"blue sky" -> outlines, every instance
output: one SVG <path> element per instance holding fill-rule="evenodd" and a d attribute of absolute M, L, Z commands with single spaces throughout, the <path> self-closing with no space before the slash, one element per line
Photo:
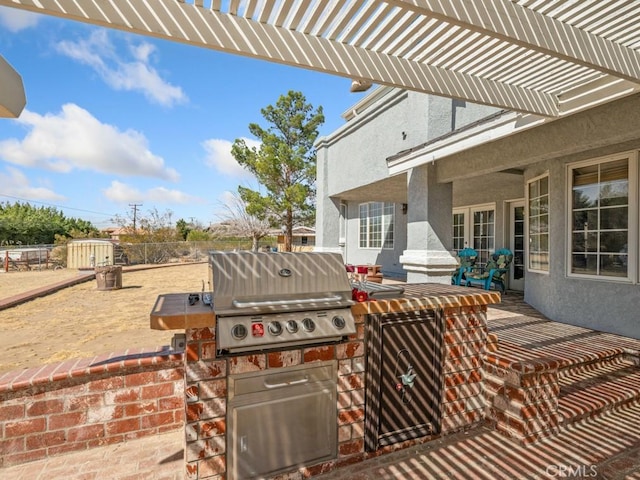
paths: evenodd
<path fill-rule="evenodd" d="M 0 54 L 21 74 L 28 102 L 18 120 L 0 119 L 0 202 L 28 200 L 35 205 L 54 205 L 68 216 L 89 220 L 100 229 L 111 225 L 114 215 L 124 216 L 131 212 L 130 204 L 140 204 L 143 214 L 152 209 L 173 212 L 173 221 L 194 219 L 206 225 L 219 220 L 224 204 L 240 184 L 258 189 L 255 179 L 241 169 L 230 154 L 231 145 L 236 138 L 246 138 L 250 146 L 249 122 L 269 126 L 259 112 L 290 90 L 300 91 L 314 107 L 323 106 L 325 120 L 319 135 L 327 135 L 345 123 L 340 115 L 364 95 L 349 92 L 349 79 L 121 32 L 0 6 Z"/>

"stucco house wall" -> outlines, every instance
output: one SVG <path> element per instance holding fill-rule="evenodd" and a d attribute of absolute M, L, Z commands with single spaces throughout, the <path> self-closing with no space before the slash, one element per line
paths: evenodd
<path fill-rule="evenodd" d="M 407 205 L 407 180 L 405 174 L 389 178 L 386 158 L 430 141 L 497 111 L 492 107 L 469 104 L 465 102 L 384 87 L 371 95 L 376 99 L 361 112 L 352 112 L 347 123 L 329 136 L 319 139 L 316 145 L 318 162 L 317 184 L 316 251 L 341 251 L 346 263 L 361 264 L 382 264 L 385 275 L 402 276 L 404 271 L 399 259 L 407 245 L 407 216 L 403 211 L 403 205 Z M 360 249 L 358 239 L 360 202 L 393 202 L 395 206 L 394 249 Z M 343 225 L 346 231 L 345 242 L 340 241 L 340 203 L 346 204 L 347 216 Z"/>
<path fill-rule="evenodd" d="M 521 130 L 498 139 L 463 148 L 434 162 L 426 158 L 421 165 L 432 165 L 438 184 L 452 184 L 451 199 L 441 203 L 456 208 L 487 204 L 495 205 L 495 247 L 508 246 L 509 201 L 524 201 L 528 181 L 547 173 L 549 178 L 549 273 L 539 273 L 526 269 L 524 286 L 525 300 L 550 318 L 559 321 L 640 339 L 640 317 L 636 314 L 640 301 L 640 253 L 638 225 L 640 221 L 637 193 L 628 195 L 631 211 L 629 261 L 636 272 L 629 280 L 575 277 L 568 274 L 568 231 L 569 193 L 567 165 L 623 152 L 640 152 L 640 94 L 634 94 L 607 104 Z M 319 155 L 318 223 L 319 227 L 318 249 L 342 251 L 348 263 L 380 263 L 390 273 L 401 273 L 404 267 L 400 261 L 407 244 L 417 244 L 411 232 L 424 232 L 407 224 L 409 216 L 402 213 L 402 205 L 408 203 L 409 212 L 422 206 L 411 202 L 416 192 L 408 194 L 407 172 L 415 171 L 420 163 L 394 176 L 389 175 L 387 159 L 405 155 L 414 159 L 424 142 L 438 143 L 443 137 L 456 139 L 464 125 L 484 122 L 487 118 L 510 114 L 485 107 L 475 109 L 460 102 L 410 93 L 392 92 L 385 99 L 395 98 L 395 102 L 381 100 L 377 110 L 362 111 L 357 123 L 348 122 L 344 127 L 320 142 Z M 358 204 L 369 201 L 391 201 L 396 204 L 394 250 L 358 249 Z M 340 201 L 347 203 L 347 235 L 343 246 L 339 243 Z M 631 168 L 632 180 L 640 182 L 640 174 Z M 450 245 L 450 239 L 444 239 L 442 245 Z"/>
<path fill-rule="evenodd" d="M 545 172 L 549 172 L 550 216 L 549 220 L 550 248 L 550 265 L 548 275 L 530 271 L 526 272 L 525 300 L 546 316 L 560 322 L 577 325 L 592 329 L 615 333 L 635 338 L 640 338 L 640 317 L 637 310 L 640 305 L 640 285 L 631 282 L 606 280 L 595 278 L 578 278 L 567 275 L 568 264 L 567 247 L 567 199 L 568 195 L 566 165 L 576 161 L 576 157 L 556 159 L 534 165 L 526 170 L 526 179 L 533 178 Z"/>
<path fill-rule="evenodd" d="M 342 248 L 343 256 L 346 262 L 352 264 L 374 264 L 383 266 L 382 273 L 388 277 L 404 277 L 404 271 L 402 265 L 399 261 L 400 256 L 406 247 L 407 239 L 407 216 L 402 213 L 402 203 L 395 203 L 394 245 L 394 249 L 364 249 L 358 247 L 359 239 L 359 203 L 355 202 L 348 203 L 348 215 L 346 233 L 347 235 L 345 244 Z"/>
<path fill-rule="evenodd" d="M 326 161 L 332 174 L 327 177 L 328 182 L 326 194 L 330 196 L 378 181 L 389 176 L 385 158 L 397 152 L 410 147 L 413 142 L 423 142 L 427 140 L 425 124 L 414 119 L 426 117 L 427 107 L 426 99 L 406 91 L 389 91 L 364 114 L 358 115 L 329 137 L 320 140 L 317 147 L 319 153 L 326 155 Z"/>

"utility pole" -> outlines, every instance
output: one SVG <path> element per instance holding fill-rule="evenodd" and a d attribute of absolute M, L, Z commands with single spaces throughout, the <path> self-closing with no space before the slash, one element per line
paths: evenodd
<path fill-rule="evenodd" d="M 136 232 L 136 227 L 137 213 L 138 207 L 140 207 L 143 205 L 141 204 L 129 204 L 130 208 L 131 206 L 133 210 L 133 227 L 134 235 Z"/>

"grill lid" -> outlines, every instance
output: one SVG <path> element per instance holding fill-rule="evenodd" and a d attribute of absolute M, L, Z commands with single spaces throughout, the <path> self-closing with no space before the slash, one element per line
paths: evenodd
<path fill-rule="evenodd" d="M 214 251 L 209 254 L 210 275 L 213 289 L 213 301 L 216 315 L 238 315 L 288 311 L 321 310 L 333 308 L 347 307 L 355 303 L 351 299 L 351 287 L 341 255 L 337 253 L 319 252 L 278 252 L 274 253 L 242 251 L 236 252 Z"/>

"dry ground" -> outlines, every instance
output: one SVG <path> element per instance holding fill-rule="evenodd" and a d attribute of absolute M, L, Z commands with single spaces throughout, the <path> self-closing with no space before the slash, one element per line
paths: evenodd
<path fill-rule="evenodd" d="M 97 290 L 96 280 L 92 280 L 0 312 L 0 373 L 12 370 L 39 366 L 72 358 L 90 357 L 98 354 L 116 352 L 137 347 L 155 347 L 169 345 L 174 331 L 152 331 L 149 326 L 149 316 L 158 295 L 169 293 L 198 292 L 202 291 L 202 281 L 208 282 L 208 264 L 186 264 L 146 270 L 123 272 L 122 289 L 103 291 Z M 0 298 L 4 298 L 63 280 L 79 274 L 76 270 L 0 273 Z"/>

